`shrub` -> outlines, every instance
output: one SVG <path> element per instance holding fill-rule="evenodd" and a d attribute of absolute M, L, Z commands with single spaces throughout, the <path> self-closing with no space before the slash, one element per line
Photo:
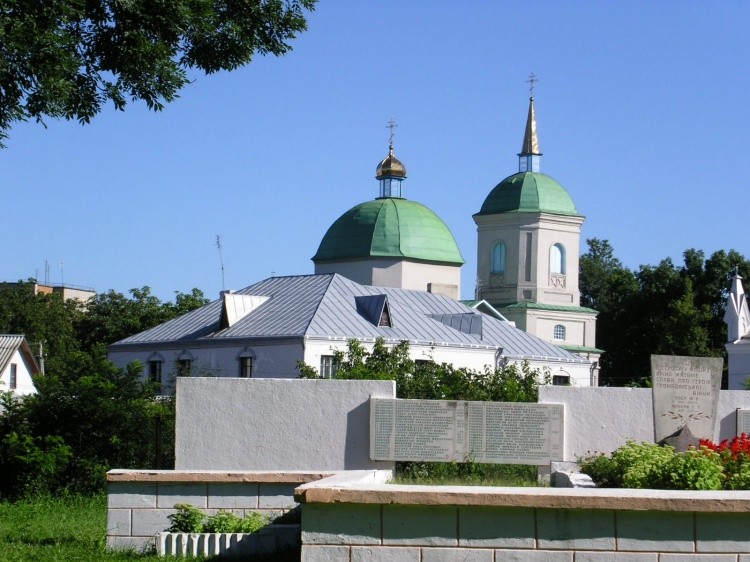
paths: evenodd
<path fill-rule="evenodd" d="M 167 531 L 172 532 L 195 533 L 202 532 L 205 515 L 201 510 L 189 504 L 180 503 L 175 505 L 176 513 L 168 516 L 171 524 Z"/>
<path fill-rule="evenodd" d="M 268 518 L 256 512 L 250 512 L 242 519 L 230 511 L 220 510 L 215 514 L 207 517 L 200 509 L 188 504 L 175 504 L 176 512 L 168 517 L 171 523 L 168 532 L 198 533 L 254 533 L 268 524 Z"/>
<path fill-rule="evenodd" d="M 695 490 L 750 489 L 750 457 L 747 453 L 738 451 L 743 445 L 737 445 L 732 453 L 732 442 L 716 445 L 708 441 L 702 441 L 699 448 L 691 448 L 687 451 L 676 453 L 673 447 L 629 441 L 617 450 L 609 457 L 602 455 L 591 455 L 579 460 L 582 472 L 590 476 L 599 487 L 643 488 Z"/>

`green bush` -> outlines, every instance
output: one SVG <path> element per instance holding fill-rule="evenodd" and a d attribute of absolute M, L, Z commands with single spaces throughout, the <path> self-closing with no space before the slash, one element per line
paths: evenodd
<path fill-rule="evenodd" d="M 194 533 L 202 532 L 205 515 L 201 510 L 189 504 L 180 503 L 173 506 L 177 511 L 173 514 L 169 515 L 168 518 L 171 524 L 166 531 L 171 532 Z"/>
<path fill-rule="evenodd" d="M 174 506 L 177 511 L 168 517 L 171 524 L 167 531 L 171 532 L 194 533 L 253 533 L 267 525 L 269 521 L 267 517 L 255 512 L 250 512 L 242 519 L 230 511 L 220 510 L 214 515 L 206 516 L 200 509 L 188 504 L 181 503 Z"/>
<path fill-rule="evenodd" d="M 718 490 L 726 487 L 729 482 L 726 478 L 720 455 L 704 446 L 698 449 L 693 448 L 677 454 L 672 446 L 661 446 L 651 443 L 629 441 L 617 450 L 609 457 L 602 455 L 591 455 L 579 460 L 582 472 L 590 476 L 599 487 L 607 487 L 694 490 Z M 743 480 L 743 476 L 737 476 L 731 484 L 738 486 L 750 482 L 750 469 Z"/>

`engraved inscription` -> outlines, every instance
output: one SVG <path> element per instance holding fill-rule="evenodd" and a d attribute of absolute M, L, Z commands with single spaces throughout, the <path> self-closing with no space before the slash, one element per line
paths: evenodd
<path fill-rule="evenodd" d="M 516 464 L 547 464 L 552 460 L 563 459 L 564 406 L 560 404 L 541 404 L 387 399 L 373 398 L 371 402 L 371 427 L 370 448 L 372 460 L 413 461 L 463 461 L 471 459 L 477 462 Z"/>
<path fill-rule="evenodd" d="M 694 437 L 710 439 L 714 438 L 722 366 L 723 362 L 721 358 L 652 355 L 651 360 L 655 437 L 655 441 L 659 442 L 688 426 Z"/>

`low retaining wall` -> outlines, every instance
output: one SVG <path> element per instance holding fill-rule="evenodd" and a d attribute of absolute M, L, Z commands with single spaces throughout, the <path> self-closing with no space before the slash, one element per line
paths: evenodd
<path fill-rule="evenodd" d="M 138 551 L 155 548 L 155 534 L 166 530 L 170 524 L 168 516 L 174 513 L 174 505 L 178 503 L 188 503 L 212 514 L 222 509 L 232 512 L 241 517 L 251 511 L 277 516 L 295 507 L 294 489 L 301 484 L 312 482 L 331 475 L 333 473 L 303 472 L 186 471 L 151 471 L 113 470 L 108 473 L 108 507 L 107 546 L 111 549 L 134 549 Z"/>
<path fill-rule="evenodd" d="M 750 562 L 750 492 L 690 492 L 684 491 L 410 486 L 368 483 L 361 478 L 347 482 L 345 475 L 298 487 L 295 497 L 302 505 L 302 562 L 372 562 L 379 560 L 398 562 L 443 562 L 463 560 L 482 562 L 516 561 L 521 562 L 658 562 Z"/>

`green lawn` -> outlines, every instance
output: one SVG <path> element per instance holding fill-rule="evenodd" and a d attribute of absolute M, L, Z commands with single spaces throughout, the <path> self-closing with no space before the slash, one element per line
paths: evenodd
<path fill-rule="evenodd" d="M 164 560 L 155 556 L 138 555 L 134 553 L 108 553 L 105 548 L 106 520 L 106 496 L 61 498 L 60 500 L 47 498 L 9 503 L 0 503 L 0 562 L 49 561 L 151 561 Z"/>

